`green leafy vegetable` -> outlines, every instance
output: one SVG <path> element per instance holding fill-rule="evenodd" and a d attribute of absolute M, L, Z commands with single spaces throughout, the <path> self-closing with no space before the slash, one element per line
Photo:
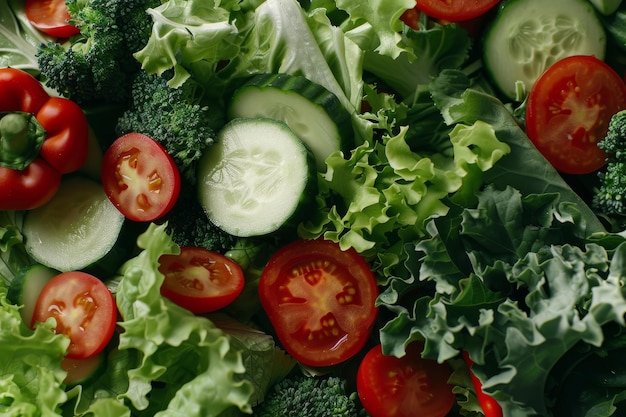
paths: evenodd
<path fill-rule="evenodd" d="M 600 347 L 605 339 L 603 328 L 608 322 L 623 326 L 626 309 L 623 286 L 623 269 L 626 246 L 624 239 L 586 241 L 588 231 L 577 206 L 570 202 L 562 201 L 556 193 L 524 196 L 509 186 L 499 191 L 494 185 L 480 193 L 477 207 L 456 210 L 456 223 L 449 216 L 445 222 L 433 221 L 429 226 L 431 237 L 416 244 L 410 258 L 411 265 L 420 265 L 411 280 L 392 282 L 381 300 L 404 300 L 402 304 L 394 302 L 387 306 L 397 314 L 380 332 L 385 352 L 400 355 L 409 342 L 416 339 L 425 340 L 424 356 L 442 361 L 455 357 L 463 348 L 475 359 L 474 373 L 483 381 L 483 389 L 498 400 L 507 416 L 551 415 L 545 395 L 546 384 L 551 370 L 568 351 L 579 343 Z M 435 292 L 402 297 L 416 289 L 416 282 L 431 283 Z M 528 367 L 528 358 L 533 358 L 533 365 Z"/>
<path fill-rule="evenodd" d="M 397 127 L 393 124 L 388 125 L 381 141 L 363 144 L 354 149 L 347 160 L 340 154 L 331 155 L 327 160 L 328 170 L 320 179 L 317 216 L 301 226 L 299 232 L 303 237 L 314 238 L 322 235 L 326 238 L 338 242 L 343 248 L 352 247 L 375 263 L 386 279 L 393 274 L 390 268 L 401 263 L 404 257 L 403 244 L 417 240 L 425 235 L 428 219 L 446 215 L 448 208 L 444 201 L 451 195 L 465 187 L 473 189 L 480 185 L 482 172 L 488 170 L 509 151 L 508 146 L 498 140 L 490 126 L 478 121 L 471 126 L 458 124 L 449 134 L 451 157 L 435 152 L 419 154 L 413 151 L 406 141 L 407 126 Z M 398 134 L 392 134 L 398 128 Z"/>
<path fill-rule="evenodd" d="M 37 49 L 38 43 L 45 43 L 53 39 L 34 28 L 30 23 L 26 15 L 24 1 L 16 0 L 7 0 L 0 3 L 0 67 L 11 67 L 20 69 L 28 72 L 34 75 L 38 75 L 40 71 L 37 60 L 35 56 Z"/>
<path fill-rule="evenodd" d="M 9 303 L 6 299 L 6 289 L 0 286 L 0 415 L 17 417 L 60 416 L 59 407 L 68 399 L 62 384 L 66 374 L 62 369 L 60 364 L 69 344 L 69 339 L 53 332 L 54 324 L 51 320 L 37 326 L 32 331 L 23 323 L 18 307 Z"/>
<path fill-rule="evenodd" d="M 545 159 L 528 138 L 511 113 L 500 100 L 472 84 L 472 80 L 460 71 L 448 69 L 441 72 L 430 87 L 435 104 L 441 111 L 445 121 L 450 125 L 461 123 L 471 124 L 479 120 L 492 126 L 498 138 L 510 146 L 511 152 L 485 174 L 484 181 L 501 187 L 509 185 L 519 190 L 524 194 L 559 193 L 563 201 L 570 201 L 580 208 L 580 220 L 587 227 L 588 234 L 605 231 L 604 227 L 596 215 L 580 197 Z"/>
<path fill-rule="evenodd" d="M 245 370 L 240 352 L 231 349 L 229 337 L 206 318 L 197 316 L 161 297 L 159 289 L 165 277 L 158 271 L 158 258 L 165 253 L 177 253 L 178 247 L 165 232 L 165 225 L 157 226 L 153 224 L 138 239 L 138 246 L 144 249 L 138 256 L 128 261 L 121 269 L 122 278 L 117 289 L 117 304 L 123 319 L 119 325 L 125 330 L 120 336 L 119 350 L 133 349 L 139 351 L 141 356 L 140 362 L 128 367 L 129 387 L 122 397 L 129 400 L 135 408 L 153 416 L 180 415 L 209 417 L 215 416 L 232 407 L 245 411 L 250 409 L 249 400 L 253 390 L 249 382 L 241 377 Z M 166 409 L 154 408 L 165 403 Z"/>
<path fill-rule="evenodd" d="M 32 259 L 25 250 L 24 239 L 20 229 L 21 219 L 21 213 L 13 211 L 0 211 L 0 287 L 5 286 L 8 288 L 16 275 L 21 269 L 33 263 Z"/>

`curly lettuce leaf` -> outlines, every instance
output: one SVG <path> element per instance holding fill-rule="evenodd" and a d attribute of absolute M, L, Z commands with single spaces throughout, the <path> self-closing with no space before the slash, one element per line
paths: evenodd
<path fill-rule="evenodd" d="M 352 247 L 374 263 L 376 269 L 381 270 L 384 281 L 392 275 L 394 267 L 401 264 L 404 257 L 403 244 L 422 238 L 426 231 L 425 227 L 428 220 L 446 215 L 450 207 L 443 201 L 463 187 L 474 189 L 482 183 L 481 176 L 483 171 L 488 170 L 509 151 L 508 145 L 499 141 L 490 126 L 478 121 L 471 126 L 458 124 L 449 132 L 451 156 L 438 153 L 416 153 L 406 141 L 407 126 L 396 127 L 392 123 L 380 141 L 367 142 L 354 149 L 348 159 L 338 152 L 327 159 L 327 170 L 320 178 L 317 216 L 301 225 L 299 231 L 302 236 L 312 238 L 321 236 L 339 243 L 343 248 Z"/>
<path fill-rule="evenodd" d="M 234 408 L 247 412 L 251 410 L 249 400 L 253 391 L 252 385 L 242 377 L 245 371 L 240 352 L 231 347 L 230 338 L 205 317 L 196 316 L 159 295 L 164 276 L 158 270 L 160 256 L 169 253 L 177 253 L 179 248 L 165 231 L 165 225 L 156 226 L 152 223 L 138 239 L 138 246 L 144 250 L 139 255 L 125 263 L 120 270 L 122 276 L 117 289 L 117 304 L 123 320 L 119 324 L 124 329 L 119 338 L 119 351 L 131 350 L 139 352 L 139 361 L 129 363 L 128 376 L 128 390 L 120 396 L 127 400 L 144 415 L 161 416 L 212 417 Z"/>
<path fill-rule="evenodd" d="M 234 58 L 239 53 L 238 22 L 231 20 L 231 13 L 240 9 L 238 0 L 220 1 L 207 1 L 167 0 L 159 7 L 147 10 L 154 20 L 150 38 L 145 47 L 133 55 L 142 65 L 142 69 L 149 73 L 163 74 L 167 70 L 174 69 L 174 74 L 168 83 L 174 87 L 179 87 L 191 76 L 192 68 L 199 65 L 213 73 L 220 61 Z"/>
<path fill-rule="evenodd" d="M 471 39 L 465 30 L 455 25 L 437 25 L 427 30 L 417 30 L 405 29 L 402 38 L 403 50 L 394 57 L 370 49 L 366 49 L 363 66 L 365 70 L 375 75 L 396 92 L 404 100 L 410 102 L 414 101 L 419 92 L 426 90 L 433 79 L 445 69 L 461 69 L 467 62 L 471 45 Z"/>
<path fill-rule="evenodd" d="M 597 347 L 605 343 L 604 328 L 609 322 L 623 327 L 626 302 L 623 278 L 626 241 L 622 236 L 619 244 L 613 239 L 586 241 L 587 230 L 576 205 L 560 199 L 557 193 L 525 196 L 511 187 L 501 189 L 491 186 L 480 193 L 476 207 L 455 210 L 456 222 L 449 218 L 444 222 L 433 221 L 429 226 L 430 237 L 415 244 L 409 261 L 418 266 L 412 281 L 393 281 L 379 300 L 397 315 L 381 329 L 381 340 L 387 353 L 402 357 L 406 345 L 416 339 L 425 340 L 424 356 L 442 361 L 455 357 L 462 350 L 467 350 L 475 363 L 474 371 L 482 381 L 484 390 L 498 400 L 507 416 L 552 415 L 545 396 L 546 385 L 551 371 L 569 350 L 581 343 Z M 417 283 L 429 283 L 434 291 L 416 297 L 402 305 L 398 304 L 399 295 L 418 288 Z M 608 248 L 601 246 L 602 241 L 611 243 Z"/>
<path fill-rule="evenodd" d="M 412 0 L 372 0 L 365 2 L 356 2 L 352 0 L 337 0 L 336 4 L 338 8 L 347 12 L 352 23 L 351 24 L 356 27 L 367 26 L 373 34 L 369 36 L 368 42 L 375 47 L 376 52 L 382 55 L 394 58 L 398 56 L 403 50 L 401 45 L 402 35 L 401 35 L 403 24 L 400 19 L 403 12 L 414 7 L 416 3 Z"/>
<path fill-rule="evenodd" d="M 69 345 L 69 339 L 64 336 L 55 334 L 53 319 L 37 325 L 33 331 L 26 327 L 19 312 L 19 307 L 11 304 L 6 299 L 6 289 L 0 286 L 0 414 L 4 416 L 13 416 L 17 417 L 60 416 L 60 406 L 68 399 L 63 384 L 66 373 L 61 367 L 61 362 Z"/>
<path fill-rule="evenodd" d="M 353 112 L 360 104 L 362 83 L 361 70 L 362 51 L 344 35 L 341 29 L 331 24 L 323 9 L 314 9 L 309 16 L 295 0 L 267 0 L 250 9 L 241 9 L 238 1 L 219 2 L 199 0 L 169 0 L 160 6 L 149 11 L 155 20 L 152 34 L 145 48 L 135 54 L 145 71 L 159 74 L 174 68 L 174 77 L 168 81 L 173 86 L 180 86 L 189 76 L 207 86 L 207 94 L 221 94 L 226 89 L 254 74 L 261 73 L 284 73 L 302 75 L 326 88 L 338 97 L 346 109 Z"/>
<path fill-rule="evenodd" d="M 430 85 L 433 99 L 445 120 L 450 126 L 459 123 L 471 124 L 479 120 L 488 123 L 495 129 L 497 137 L 510 146 L 511 152 L 499 163 L 485 174 L 485 183 L 490 183 L 502 187 L 509 185 L 521 191 L 523 195 L 549 193 L 559 193 L 563 201 L 569 201 L 578 207 L 580 216 L 579 220 L 587 229 L 588 234 L 606 231 L 599 219 L 582 199 L 564 180 L 561 176 L 534 146 L 505 105 L 492 95 L 474 86 L 471 79 L 460 71 L 452 69 L 446 69 L 441 72 Z"/>

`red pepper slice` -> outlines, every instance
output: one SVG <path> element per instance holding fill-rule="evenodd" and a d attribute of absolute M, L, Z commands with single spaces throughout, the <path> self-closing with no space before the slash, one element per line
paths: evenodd
<path fill-rule="evenodd" d="M 482 391 L 482 383 L 476 375 L 471 370 L 473 363 L 467 351 L 463 351 L 462 355 L 469 369 L 472 381 L 477 397 L 479 403 L 483 410 L 485 417 L 503 417 L 503 412 L 501 407 L 495 399 Z"/>
<path fill-rule="evenodd" d="M 0 68 L 0 210 L 28 210 L 43 205 L 52 197 L 58 188 L 62 175 L 78 170 L 87 161 L 88 149 L 88 126 L 87 119 L 81 108 L 75 102 L 59 97 L 51 97 L 39 81 L 29 73 L 15 68 Z"/>

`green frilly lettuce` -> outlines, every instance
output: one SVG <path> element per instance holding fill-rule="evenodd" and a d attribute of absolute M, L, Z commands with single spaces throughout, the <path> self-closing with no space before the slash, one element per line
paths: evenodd
<path fill-rule="evenodd" d="M 20 417 L 60 416 L 59 408 L 68 398 L 62 384 L 66 374 L 61 367 L 61 362 L 69 344 L 69 339 L 53 332 L 53 320 L 36 326 L 33 331 L 24 324 L 19 311 L 19 307 L 11 304 L 6 299 L 6 288 L 0 286 L 0 415 Z"/>
<path fill-rule="evenodd" d="M 477 122 L 472 125 L 459 124 L 453 128 L 449 135 L 451 157 L 439 153 L 421 154 L 414 152 L 406 141 L 407 127 L 400 127 L 397 135 L 384 135 L 381 141 L 367 142 L 355 148 L 347 159 L 337 152 L 327 159 L 327 172 L 322 175 L 319 182 L 318 210 L 316 216 L 300 225 L 299 232 L 301 236 L 308 238 L 324 237 L 337 242 L 344 248 L 353 247 L 376 265 L 385 279 L 393 275 L 392 268 L 402 263 L 404 256 L 403 244 L 420 239 L 425 235 L 427 220 L 447 215 L 449 207 L 445 202 L 448 197 L 461 189 L 474 189 L 481 184 L 481 175 L 509 152 L 509 147 L 497 139 L 492 128 L 485 123 Z"/>
<path fill-rule="evenodd" d="M 510 186 L 500 190 L 492 186 L 479 193 L 479 203 L 473 208 L 459 209 L 442 221 L 433 220 L 429 225 L 430 237 L 415 244 L 407 263 L 419 266 L 411 280 L 392 282 L 380 300 L 396 300 L 387 305 L 397 316 L 385 325 L 380 334 L 384 349 L 388 354 L 402 356 L 406 345 L 413 340 L 423 340 L 425 345 L 423 356 L 442 361 L 456 357 L 461 350 L 467 350 L 476 364 L 474 371 L 483 382 L 483 389 L 499 401 L 506 416 L 554 416 L 546 396 L 547 385 L 554 367 L 569 350 L 581 343 L 599 347 L 605 342 L 604 329 L 609 322 L 623 327 L 626 302 L 624 287 L 624 265 L 626 253 L 626 238 L 589 242 L 577 205 L 561 201 L 557 193 L 524 196 Z M 410 296 L 421 285 L 429 285 L 429 291 Z"/>
<path fill-rule="evenodd" d="M 122 278 L 117 289 L 116 301 L 123 320 L 119 323 L 123 330 L 119 338 L 119 351 L 130 349 L 140 353 L 139 362 L 128 367 L 129 388 L 120 397 L 126 399 L 138 410 L 153 410 L 148 415 L 161 416 L 175 416 L 179 415 L 204 417 L 217 416 L 233 406 L 243 411 L 250 411 L 249 399 L 253 390 L 251 384 L 242 377 L 245 372 L 240 351 L 231 350 L 229 337 L 206 318 L 196 316 L 161 296 L 160 289 L 164 277 L 158 270 L 158 259 L 162 254 L 178 252 L 179 248 L 166 233 L 163 225 L 159 226 L 152 224 L 138 239 L 138 246 L 144 249 L 140 254 L 123 265 L 120 271 Z M 167 405 L 160 411 L 156 405 Z"/>

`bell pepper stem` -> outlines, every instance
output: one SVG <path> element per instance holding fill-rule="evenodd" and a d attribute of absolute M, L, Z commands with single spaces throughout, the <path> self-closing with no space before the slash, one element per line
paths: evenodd
<path fill-rule="evenodd" d="M 8 113 L 0 119 L 0 145 L 3 152 L 16 155 L 25 154 L 32 145 L 32 139 L 29 126 L 31 114 L 23 113 Z"/>

